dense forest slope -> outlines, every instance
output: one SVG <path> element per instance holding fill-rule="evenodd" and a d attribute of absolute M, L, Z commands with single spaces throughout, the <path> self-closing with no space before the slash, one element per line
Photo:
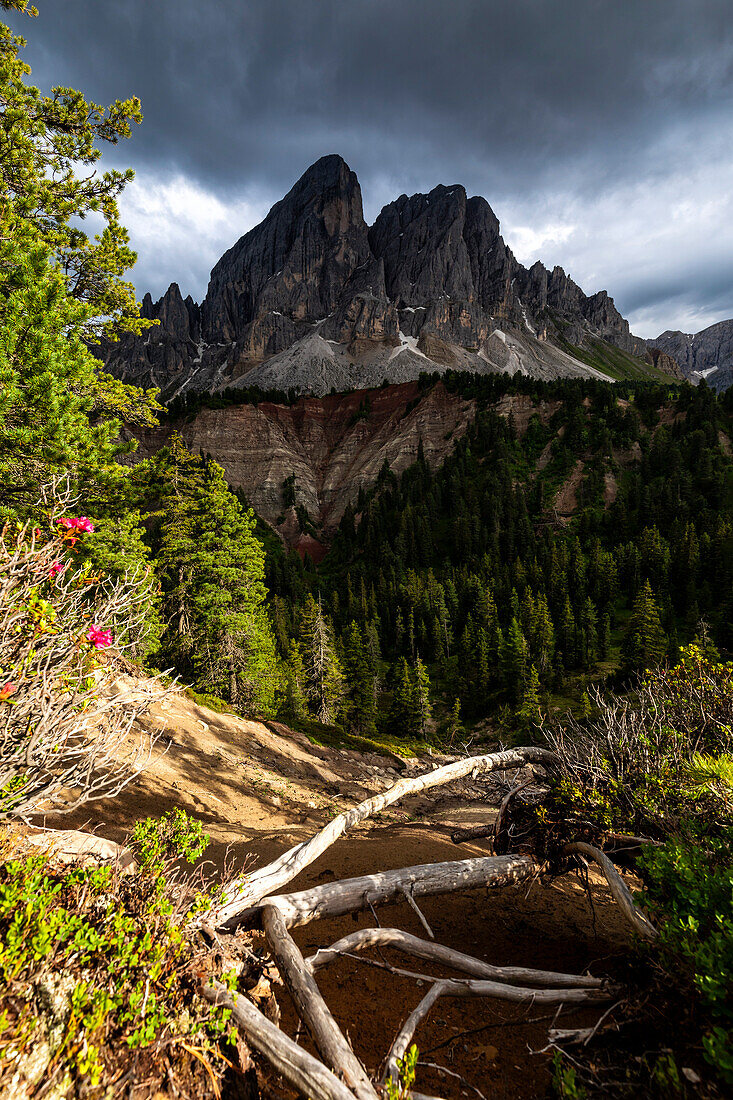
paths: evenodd
<path fill-rule="evenodd" d="M 161 428 L 142 430 L 139 460 L 180 433 L 204 469 L 212 457 L 222 464 L 229 485 L 264 519 L 257 530 L 267 546 L 266 579 L 279 652 L 290 684 L 283 705 L 288 716 L 338 721 L 355 732 L 426 736 L 434 703 L 440 713 L 457 699 L 466 719 L 495 715 L 507 704 L 515 714 L 578 699 L 590 677 L 642 667 L 701 635 L 726 650 L 733 647 L 731 634 L 733 478 L 731 406 L 704 386 L 675 388 L 569 380 L 545 383 L 526 378 L 447 373 L 404 385 L 313 399 L 235 390 L 221 396 L 193 395 L 172 405 Z M 318 632 L 327 638 L 333 660 L 333 679 L 308 701 L 306 672 Z M 420 678 L 426 710 L 414 706 Z"/>
<path fill-rule="evenodd" d="M 384 467 L 373 490 L 347 507 L 330 550 L 319 569 L 270 547 L 269 584 L 275 595 L 275 622 L 282 653 L 293 653 L 291 640 L 303 636 L 302 605 L 308 591 L 322 602 L 351 673 L 346 711 L 356 728 L 382 724 L 422 732 L 414 705 L 418 678 L 428 669 L 445 701 L 458 698 L 465 715 L 492 715 L 503 702 L 536 711 L 541 697 L 559 696 L 595 671 L 632 670 L 676 652 L 678 645 L 700 636 L 726 649 L 732 648 L 733 479 L 731 410 L 706 389 L 626 391 L 625 397 L 606 385 L 568 381 L 548 384 L 449 375 L 447 387 L 476 403 L 474 417 L 442 465 L 434 471 L 420 450 L 416 463 L 399 476 Z M 366 697 L 358 704 L 354 668 L 363 667 L 364 682 L 377 678 L 385 695 L 379 709 Z"/>

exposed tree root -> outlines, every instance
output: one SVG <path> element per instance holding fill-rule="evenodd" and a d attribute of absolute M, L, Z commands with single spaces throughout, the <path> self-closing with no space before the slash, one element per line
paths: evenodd
<path fill-rule="evenodd" d="M 567 844 L 563 847 L 563 853 L 567 855 L 577 854 L 590 859 L 597 863 L 606 878 L 613 897 L 632 926 L 644 939 L 653 940 L 657 938 L 657 931 L 647 918 L 641 913 L 635 905 L 631 894 L 622 877 L 616 869 L 609 857 L 599 849 L 585 842 L 578 841 Z"/>

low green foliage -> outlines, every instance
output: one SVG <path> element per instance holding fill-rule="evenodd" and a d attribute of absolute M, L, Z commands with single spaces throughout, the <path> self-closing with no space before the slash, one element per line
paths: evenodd
<path fill-rule="evenodd" d="M 587 1096 L 587 1091 L 579 1081 L 575 1068 L 564 1061 L 560 1053 L 556 1052 L 553 1059 L 553 1087 L 556 1095 L 564 1100 L 584 1100 Z"/>
<path fill-rule="evenodd" d="M 650 1097 L 668 1098 L 689 1096 L 690 1073 L 705 1078 L 703 1096 L 724 1096 L 733 1084 L 733 666 L 707 657 L 698 646 L 681 651 L 681 660 L 674 668 L 647 673 L 632 698 L 593 699 L 589 717 L 549 736 L 564 762 L 564 774 L 547 800 L 533 807 L 534 824 L 548 857 L 556 857 L 565 841 L 582 837 L 602 847 L 609 831 L 657 839 L 657 844 L 645 846 L 635 868 L 644 886 L 637 899 L 646 909 L 659 934 L 657 940 L 639 945 L 638 964 L 648 978 L 643 1001 L 625 1010 L 627 1017 L 615 1045 L 607 1044 L 600 1057 L 594 1052 L 595 1065 L 587 1065 L 584 1056 L 572 1066 L 558 1060 L 554 1087 L 561 1097 L 604 1095 L 609 1075 L 622 1082 L 610 1096 L 636 1096 L 643 1085 Z M 619 1045 L 626 1042 L 635 1053 L 619 1066 Z"/>
<path fill-rule="evenodd" d="M 658 954 L 669 980 L 678 985 L 684 982 L 687 996 L 698 1002 L 702 1023 L 702 1043 L 706 1058 L 722 1081 L 733 1087 L 733 828 L 728 827 L 720 837 L 706 837 L 700 845 L 674 838 L 662 847 L 645 852 L 642 866 L 646 887 L 645 902 L 660 931 Z"/>
<path fill-rule="evenodd" d="M 196 875 L 185 879 L 173 870 L 175 861 L 195 862 L 207 843 L 200 824 L 177 809 L 158 821 L 150 819 L 135 826 L 130 842 L 140 869 L 124 876 L 109 866 L 55 868 L 46 855 L 14 855 L 10 834 L 3 836 L 4 857 L 0 870 L 0 1092 L 19 1069 L 22 1077 L 40 1064 L 43 1082 L 66 1079 L 90 1097 L 104 1094 L 102 1087 L 123 1070 L 135 1052 L 147 1055 L 151 1074 L 165 1078 L 166 1067 L 194 1052 L 193 1066 L 219 1063 L 218 1042 L 230 1035 L 228 1010 L 210 1009 L 195 996 L 203 960 L 183 930 L 194 914 L 210 907 L 214 895 Z M 46 1059 L 38 1045 L 47 1042 Z M 28 1081 L 32 1091 L 41 1077 Z"/>
<path fill-rule="evenodd" d="M 414 1043 L 401 1059 L 397 1061 L 399 1072 L 399 1083 L 395 1083 L 390 1077 L 386 1085 L 387 1100 L 408 1100 L 416 1077 L 416 1070 L 419 1054 L 418 1047 Z"/>
<path fill-rule="evenodd" d="M 664 840 L 674 835 L 714 834 L 717 822 L 733 819 L 733 666 L 707 659 L 699 647 L 691 646 L 681 650 L 681 660 L 674 668 L 647 672 L 633 697 L 597 696 L 591 713 L 583 723 L 565 719 L 563 738 L 567 767 L 543 808 L 548 821 L 556 821 L 562 834 L 584 830 L 589 839 L 597 839 L 605 832 L 614 830 Z"/>

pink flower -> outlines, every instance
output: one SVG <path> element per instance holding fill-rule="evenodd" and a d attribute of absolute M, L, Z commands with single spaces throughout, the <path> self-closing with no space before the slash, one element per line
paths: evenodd
<path fill-rule="evenodd" d="M 94 524 L 86 517 L 68 517 L 57 521 L 57 525 L 64 528 L 70 532 L 75 531 L 85 533 L 91 533 L 95 531 Z"/>
<path fill-rule="evenodd" d="M 14 694 L 17 690 L 17 684 L 11 683 L 6 683 L 0 690 L 0 702 L 5 702 L 11 694 Z"/>
<path fill-rule="evenodd" d="M 63 562 L 58 560 L 53 562 L 49 570 L 49 578 L 54 579 L 58 574 L 62 572 L 65 567 Z"/>
<path fill-rule="evenodd" d="M 93 647 L 98 649 L 102 648 L 106 648 L 112 645 L 113 638 L 111 630 L 103 630 L 94 625 L 92 625 L 87 633 L 86 638 Z"/>

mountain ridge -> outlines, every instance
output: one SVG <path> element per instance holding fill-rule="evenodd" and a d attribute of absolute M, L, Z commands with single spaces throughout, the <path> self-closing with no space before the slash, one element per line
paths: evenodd
<path fill-rule="evenodd" d="M 164 400 L 186 392 L 255 385 L 316 393 L 414 380 L 425 369 L 522 372 L 538 377 L 615 377 L 573 350 L 599 340 L 634 358 L 654 377 L 683 377 L 671 359 L 660 373 L 645 342 L 635 337 L 606 290 L 588 296 L 559 266 L 549 270 L 538 261 L 528 269 L 518 262 L 500 234 L 500 223 L 485 198 L 468 196 L 463 185 L 438 185 L 426 194 L 402 195 L 384 207 L 371 227 L 365 222 L 359 180 L 342 158 L 334 153 L 315 162 L 263 219 L 236 242 L 213 267 L 206 295 L 200 306 L 173 284 L 157 303 L 146 294 L 141 313 L 161 323 L 140 337 L 128 336 L 99 350 L 110 372 L 127 381 L 160 388 Z"/>
<path fill-rule="evenodd" d="M 703 380 L 719 393 L 733 385 L 733 318 L 715 323 L 694 334 L 685 333 L 679 330 L 667 330 L 655 339 L 646 341 L 650 349 L 657 348 L 674 358 L 686 378 L 696 384 Z"/>

